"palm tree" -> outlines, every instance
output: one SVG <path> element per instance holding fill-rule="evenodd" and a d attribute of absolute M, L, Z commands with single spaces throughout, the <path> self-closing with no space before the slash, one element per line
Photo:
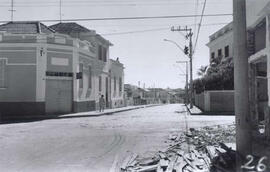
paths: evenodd
<path fill-rule="evenodd" d="M 202 77 L 203 76 L 206 74 L 208 67 L 209 66 L 201 66 L 198 71 L 197 74 L 197 75 Z"/>

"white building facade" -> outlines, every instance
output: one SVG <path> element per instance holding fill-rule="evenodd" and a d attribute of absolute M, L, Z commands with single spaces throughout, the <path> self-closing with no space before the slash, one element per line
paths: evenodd
<path fill-rule="evenodd" d="M 112 44 L 96 33 L 75 23 L 60 23 L 54 26 L 62 27 L 70 32 L 68 33 L 61 33 L 61 29 L 46 26 L 38 22 L 11 22 L 0 26 L 0 103 L 0 113 L 3 118 L 30 116 L 35 116 L 49 114 L 57 114 L 96 110 L 99 105 L 99 96 L 104 95 L 107 108 L 111 108 L 112 104 L 110 74 L 112 65 L 109 56 L 109 48 Z M 122 73 L 121 77 L 123 81 L 123 66 L 119 65 L 119 69 Z M 74 37 L 75 33 L 81 37 Z M 79 30 L 74 29 L 79 27 Z"/>

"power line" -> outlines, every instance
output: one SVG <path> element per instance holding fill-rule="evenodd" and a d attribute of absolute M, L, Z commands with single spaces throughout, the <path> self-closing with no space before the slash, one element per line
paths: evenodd
<path fill-rule="evenodd" d="M 194 54 L 197 44 L 199 36 L 201 25 L 205 10 L 207 0 L 205 0 L 204 3 L 204 5 L 202 11 L 201 18 L 199 24 L 197 33 L 194 47 L 193 54 Z"/>
<path fill-rule="evenodd" d="M 108 6 L 124 7 L 129 6 L 148 6 L 168 6 L 183 5 L 187 3 L 117 3 L 119 4 L 111 3 L 103 3 L 93 4 L 89 3 L 87 4 L 64 4 L 61 6 L 66 7 L 75 7 L 87 6 L 94 7 L 99 6 L 103 7 Z M 26 8 L 39 7 L 57 7 L 60 5 L 54 4 L 27 4 L 29 5 L 23 4 L 19 4 L 17 5 L 13 5 L 16 6 L 18 8 L 22 7 Z M 7 7 L 9 6 L 4 4 L 0 6 L 1 7 Z"/>
<path fill-rule="evenodd" d="M 175 3 L 173 2 L 182 3 L 193 3 L 192 1 L 188 0 L 181 0 L 183 1 L 175 0 L 166 1 L 160 0 L 148 0 L 147 2 L 144 0 L 139 1 L 137 0 L 124 0 L 126 1 L 120 0 L 97 0 L 87 1 L 79 0 L 77 1 L 64 1 L 64 3 L 97 3 L 132 3 L 155 3 L 159 2 L 166 3 Z M 56 1 L 24 1 L 18 1 L 14 3 L 17 4 L 58 4 L 58 2 Z M 8 4 L 11 2 L 9 1 L 3 1 L 2 4 Z"/>
<path fill-rule="evenodd" d="M 168 27 L 166 28 L 159 28 L 155 29 L 141 30 L 136 31 L 122 32 L 114 33 L 110 33 L 100 34 L 104 36 L 117 35 L 127 34 L 140 33 L 147 32 L 158 31 L 167 30 L 170 28 Z"/>
<path fill-rule="evenodd" d="M 85 21 L 97 21 L 114 20 L 139 20 L 156 19 L 165 19 L 182 18 L 192 18 L 197 16 L 201 16 L 202 15 L 176 15 L 174 16 L 148 16 L 130 17 L 117 17 L 99 18 L 86 18 L 68 19 L 62 19 L 62 22 L 66 22 Z M 232 14 L 207 14 L 202 16 L 206 17 L 219 17 L 228 16 L 232 16 Z M 58 19 L 45 19 L 43 20 L 33 20 L 31 21 L 49 22 L 56 22 L 60 20 Z M 10 21 L 0 21 L 0 23 L 5 23 Z"/>
<path fill-rule="evenodd" d="M 63 2 L 63 6 L 83 6 L 87 5 L 96 6 L 128 6 L 147 5 L 172 5 L 183 4 L 192 3 L 192 1 L 172 1 L 174 0 L 166 1 L 158 1 L 160 0 L 154 1 L 146 1 L 148 2 L 142 1 L 134 1 L 136 0 L 130 1 L 104 1 L 100 0 L 102 1 L 67 1 Z M 34 2 L 29 1 L 25 2 L 17 2 L 13 4 L 17 7 L 43 7 L 54 6 L 58 6 L 58 2 L 56 1 L 50 1 L 44 2 L 46 1 L 42 1 Z M 7 7 L 8 4 L 10 4 L 10 2 L 1 2 L 1 7 Z M 197 2 L 199 6 L 199 4 L 204 4 L 201 2 Z"/>
<path fill-rule="evenodd" d="M 199 0 L 195 0 L 195 14 L 197 15 L 198 10 L 198 6 Z M 196 30 L 197 27 L 197 23 L 196 25 L 197 21 L 197 17 L 195 17 L 194 20 L 194 29 L 196 32 L 197 28 Z M 197 33 L 194 33 L 194 35 L 197 35 Z M 180 33 L 181 33 L 181 32 L 180 31 Z"/>

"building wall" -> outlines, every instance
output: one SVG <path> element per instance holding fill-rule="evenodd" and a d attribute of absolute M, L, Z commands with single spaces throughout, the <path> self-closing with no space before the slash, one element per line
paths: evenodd
<path fill-rule="evenodd" d="M 0 34 L 0 60 L 5 58 L 5 66 L 4 73 L 5 86 L 0 89 L 0 110 L 1 118 L 5 118 L 8 116 L 13 116 L 19 114 L 17 113 L 26 112 L 23 114 L 29 114 L 34 115 L 44 113 L 44 103 L 36 103 L 36 68 L 37 62 L 36 58 L 37 50 L 36 44 L 33 44 L 35 36 L 31 35 L 27 35 L 24 37 L 18 35 L 14 36 L 6 34 Z M 19 43 L 13 43 L 18 41 Z M 22 42 L 28 42 L 26 44 Z"/>
<path fill-rule="evenodd" d="M 256 23 L 256 22 L 259 18 L 260 16 L 259 14 L 262 9 L 266 6 L 266 4 L 270 2 L 270 0 L 246 0 L 246 18 L 247 26 L 248 28 Z"/>
<path fill-rule="evenodd" d="M 106 77 L 109 81 L 109 65 L 108 60 L 104 61 L 99 59 L 98 45 L 103 43 L 97 39 L 89 41 L 98 41 L 94 46 L 91 42 L 83 41 L 76 40 L 75 45 L 77 46 L 76 51 L 77 51 L 74 55 L 74 68 L 75 68 L 74 72 L 76 73 L 80 72 L 79 69 L 79 64 L 83 64 L 83 73 L 82 77 L 83 83 L 83 88 L 79 88 L 79 83 L 81 79 L 76 79 L 74 89 L 75 94 L 74 95 L 74 112 L 89 111 L 94 110 L 99 108 L 99 99 L 101 95 L 105 95 L 104 96 L 106 100 L 106 92 L 108 97 L 107 102 L 108 106 L 110 103 L 110 89 L 106 87 Z M 109 45 L 105 44 L 106 45 L 102 45 L 107 49 L 106 54 L 106 58 L 109 58 Z M 91 82 L 92 84 L 90 89 L 89 87 L 89 66 L 91 69 Z M 99 88 L 99 77 L 101 77 L 101 91 Z"/>
<path fill-rule="evenodd" d="M 222 51 L 222 58 L 225 58 L 225 47 L 228 46 L 229 46 L 229 56 L 227 57 L 232 57 L 233 55 L 233 31 L 231 30 L 227 32 L 222 34 L 221 36 L 217 36 L 217 38 L 215 40 L 211 41 L 207 44 L 209 48 L 209 58 L 211 63 L 211 55 L 214 51 L 215 55 L 215 58 L 219 57 L 218 56 L 218 50 L 221 49 Z"/>

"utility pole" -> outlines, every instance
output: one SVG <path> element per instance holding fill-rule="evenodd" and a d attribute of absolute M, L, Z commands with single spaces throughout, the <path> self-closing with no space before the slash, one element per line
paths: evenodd
<path fill-rule="evenodd" d="M 189 100 L 188 95 L 189 97 L 188 92 L 188 62 L 186 62 L 186 89 L 185 87 L 186 93 L 186 104 L 188 104 L 188 98 Z"/>
<path fill-rule="evenodd" d="M 9 10 L 11 13 L 11 20 L 13 23 L 14 16 L 13 18 L 14 14 L 14 12 L 17 10 L 14 10 L 14 0 L 11 0 L 11 9 Z"/>
<path fill-rule="evenodd" d="M 186 79 L 185 94 L 186 94 L 185 96 L 186 98 L 185 99 L 185 103 L 187 106 L 189 98 L 188 91 L 188 61 L 177 61 L 177 63 L 186 63 L 186 74 L 185 72 Z"/>
<path fill-rule="evenodd" d="M 60 0 L 59 4 L 60 2 L 59 7 L 59 14 L 60 24 L 62 21 L 62 0 Z"/>
<path fill-rule="evenodd" d="M 236 131 L 236 148 L 238 153 L 236 159 L 237 159 L 236 163 L 237 167 L 236 171 L 242 171 L 240 166 L 244 164 L 245 157 L 252 154 L 252 139 L 250 123 L 249 108 L 249 93 L 248 70 L 248 60 L 247 49 L 246 26 L 246 0 L 233 0 L 233 19 L 234 53 L 233 58 L 234 56 L 234 82 L 235 96 L 234 101 L 235 99 Z"/>
<path fill-rule="evenodd" d="M 192 64 L 193 53 L 192 38 L 193 35 L 192 30 L 191 28 L 187 28 L 187 25 L 186 27 L 182 29 L 180 26 L 176 28 L 173 26 L 171 29 L 171 31 L 180 31 L 178 32 L 185 31 L 189 33 L 186 35 L 186 39 L 190 38 L 189 39 L 189 51 L 190 67 L 190 108 L 193 108 L 193 96 L 194 98 L 193 91 L 193 83 Z"/>

